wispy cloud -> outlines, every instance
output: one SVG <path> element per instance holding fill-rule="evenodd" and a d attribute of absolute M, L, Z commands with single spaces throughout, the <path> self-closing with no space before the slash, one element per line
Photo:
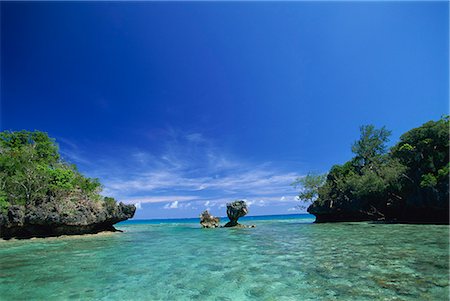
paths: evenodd
<path fill-rule="evenodd" d="M 206 142 L 207 141 L 203 136 L 201 133 L 190 133 L 192 134 L 188 134 L 185 136 L 188 141 L 198 143 Z"/>
<path fill-rule="evenodd" d="M 69 139 L 65 138 L 58 137 L 57 142 L 59 146 L 61 155 L 65 159 L 69 159 L 71 162 L 79 164 L 90 164 L 89 159 L 88 161 L 85 157 L 86 155 L 82 149 L 75 143 Z"/>
<path fill-rule="evenodd" d="M 190 206 L 223 208 L 227 202 L 237 199 L 246 199 L 248 205 L 262 207 L 275 202 L 294 202 L 295 192 L 290 185 L 301 174 L 276 168 L 273 164 L 265 162 L 255 163 L 239 159 L 215 145 L 214 141 L 197 132 L 187 133 L 170 129 L 163 140 L 161 130 L 158 135 L 163 144 L 159 151 L 151 151 L 144 149 L 122 149 L 113 156 L 101 158 L 86 168 L 90 171 L 91 176 L 99 177 L 104 185 L 104 194 L 113 196 L 122 201 L 141 205 L 145 203 L 164 203 L 163 209 L 178 209 Z M 82 159 L 80 150 L 67 144 L 65 148 L 68 156 L 78 161 Z"/>
<path fill-rule="evenodd" d="M 260 195 L 284 194 L 287 189 L 292 190 L 290 184 L 297 174 L 289 173 L 277 174 L 276 171 L 259 169 L 255 167 L 250 171 L 244 171 L 236 170 L 237 174 L 230 174 L 222 176 L 216 176 L 212 175 L 206 176 L 192 177 L 187 173 L 177 170 L 164 169 L 130 175 L 128 179 L 123 179 L 120 177 L 112 177 L 108 176 L 105 182 L 105 187 L 109 193 L 120 194 L 125 195 L 129 193 L 136 193 L 148 191 L 158 192 L 167 190 L 176 191 L 225 191 L 229 194 Z"/>
<path fill-rule="evenodd" d="M 175 202 L 173 201 L 181 202 L 188 201 L 197 199 L 199 197 L 193 196 L 180 195 L 176 196 L 170 196 L 164 195 L 166 196 L 152 196 L 132 197 L 125 200 L 129 203 L 135 203 L 133 204 L 139 203 L 143 204 L 144 203 L 154 203 Z"/>

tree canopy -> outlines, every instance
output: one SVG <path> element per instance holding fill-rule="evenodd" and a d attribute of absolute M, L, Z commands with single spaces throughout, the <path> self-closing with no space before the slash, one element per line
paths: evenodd
<path fill-rule="evenodd" d="M 384 127 L 377 129 L 372 125 L 368 125 L 360 127 L 360 139 L 352 145 L 352 150 L 355 156 L 345 164 L 333 166 L 322 183 L 316 178 L 309 176 L 297 180 L 295 184 L 300 185 L 302 189 L 299 194 L 299 199 L 306 201 L 314 200 L 315 206 L 346 207 L 351 206 L 359 208 L 358 210 L 370 210 L 375 211 L 381 215 L 388 214 L 394 207 L 399 212 L 408 208 L 422 208 L 426 206 L 448 211 L 449 183 L 449 117 L 445 116 L 437 121 L 430 121 L 419 127 L 411 130 L 401 136 L 398 143 L 388 150 L 386 144 L 389 140 L 390 132 Z"/>
<path fill-rule="evenodd" d="M 360 127 L 360 139 L 354 143 L 352 147 L 352 151 L 356 156 L 354 159 L 359 165 L 364 166 L 369 164 L 379 159 L 382 155 L 386 153 L 386 144 L 389 140 L 389 136 L 391 135 L 391 131 L 389 131 L 384 127 L 377 129 L 372 125 L 365 125 Z"/>
<path fill-rule="evenodd" d="M 312 201 L 316 199 L 318 195 L 318 189 L 323 185 L 326 178 L 326 174 L 320 174 L 308 173 L 306 176 L 297 178 L 291 185 L 295 187 L 295 188 L 300 187 L 302 189 L 298 196 L 299 199 L 305 201 Z"/>
<path fill-rule="evenodd" d="M 2 131 L 0 135 L 0 210 L 4 210 L 13 205 L 24 205 L 61 199 L 70 199 L 75 200 L 84 199 L 94 201 L 104 200 L 100 195 L 101 187 L 99 180 L 95 178 L 88 178 L 83 176 L 74 165 L 68 163 L 61 158 L 56 142 L 45 133 L 38 131 L 31 132 L 27 131 Z"/>

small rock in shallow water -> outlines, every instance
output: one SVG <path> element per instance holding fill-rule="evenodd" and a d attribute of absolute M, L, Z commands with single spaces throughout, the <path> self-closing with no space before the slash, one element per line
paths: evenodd
<path fill-rule="evenodd" d="M 245 228 L 249 227 L 252 228 L 256 226 L 254 225 L 248 226 L 242 225 L 237 222 L 239 218 L 245 216 L 248 212 L 248 210 L 246 202 L 241 200 L 238 200 L 231 203 L 227 203 L 227 215 L 230 220 L 224 227 L 234 227 Z"/>
<path fill-rule="evenodd" d="M 201 224 L 203 228 L 215 228 L 219 227 L 220 218 L 212 216 L 209 212 L 210 211 L 206 210 L 200 214 L 200 224 Z"/>

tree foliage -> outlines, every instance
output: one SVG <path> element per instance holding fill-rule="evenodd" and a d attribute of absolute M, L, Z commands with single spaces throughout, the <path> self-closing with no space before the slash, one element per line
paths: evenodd
<path fill-rule="evenodd" d="M 69 164 L 61 159 L 55 140 L 51 138 L 45 133 L 37 131 L 32 132 L 26 131 L 13 132 L 9 131 L 0 132 L 0 210 L 3 211 L 11 205 L 27 205 L 57 199 L 80 199 L 101 200 L 100 194 L 101 186 L 98 179 L 88 178 L 79 173 L 74 165 Z"/>
<path fill-rule="evenodd" d="M 365 166 L 372 163 L 378 163 L 378 161 L 386 152 L 386 144 L 389 140 L 389 136 L 391 135 L 391 131 L 389 131 L 384 127 L 377 129 L 372 125 L 365 125 L 360 127 L 360 139 L 354 143 L 352 147 L 352 151 L 356 156 L 354 159 L 355 163 L 361 166 Z"/>
<path fill-rule="evenodd" d="M 336 165 L 332 167 L 323 183 L 305 177 L 303 181 L 298 180 L 294 183 L 304 187 L 298 197 L 303 200 L 314 200 L 317 205 L 344 206 L 351 204 L 360 208 L 370 208 L 375 209 L 379 212 L 386 212 L 389 206 L 404 206 L 418 200 L 430 203 L 443 205 L 448 209 L 449 171 L 449 118 L 446 116 L 437 121 L 431 121 L 402 135 L 399 142 L 388 151 L 386 144 L 389 140 L 390 131 L 383 127 L 377 130 L 372 124 L 360 127 L 360 139 L 352 145 L 352 150 L 355 156 L 343 165 Z"/>
<path fill-rule="evenodd" d="M 392 155 L 407 167 L 406 177 L 410 180 L 407 182 L 408 190 L 425 189 L 432 189 L 441 191 L 448 190 L 449 162 L 449 117 L 445 116 L 437 121 L 430 121 L 419 127 L 411 130 L 401 136 L 400 141 L 392 150 Z"/>
<path fill-rule="evenodd" d="M 323 185 L 327 175 L 321 174 L 308 173 L 306 176 L 297 178 L 291 185 L 295 187 L 295 188 L 299 187 L 303 188 L 299 194 L 298 198 L 303 201 L 312 201 L 316 199 L 318 195 L 318 188 Z"/>

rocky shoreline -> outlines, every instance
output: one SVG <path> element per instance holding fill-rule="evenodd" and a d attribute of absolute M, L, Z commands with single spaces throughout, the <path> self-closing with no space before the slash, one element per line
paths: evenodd
<path fill-rule="evenodd" d="M 449 217 L 448 206 L 445 206 L 445 203 L 440 206 L 416 206 L 406 205 L 400 208 L 387 208 L 381 212 L 373 207 L 363 207 L 356 205 L 349 205 L 345 206 L 341 204 L 333 206 L 329 201 L 322 204 L 315 202 L 307 208 L 307 212 L 316 217 L 315 223 L 346 222 L 356 222 L 367 221 L 383 223 L 422 224 L 449 225 Z"/>
<path fill-rule="evenodd" d="M 360 139 L 354 142 L 351 149 L 354 154 L 353 158 L 343 164 L 333 165 L 328 173 L 323 175 L 317 175 L 310 173 L 304 177 L 297 179 L 294 185 L 301 185 L 303 189 L 298 195 L 301 200 L 312 202 L 307 211 L 316 216 L 316 222 L 367 221 L 373 221 L 390 223 L 427 224 L 450 224 L 449 204 L 449 172 L 450 168 L 449 157 L 449 116 L 447 115 L 436 121 L 431 120 L 416 128 L 410 130 L 400 136 L 399 142 L 388 149 L 387 143 L 391 132 L 384 127 L 377 129 L 372 125 L 367 125 L 360 128 Z"/>
<path fill-rule="evenodd" d="M 24 239 L 34 237 L 47 237 L 67 235 L 95 234 L 101 232 L 108 231 L 113 232 L 117 231 L 113 225 L 117 223 L 133 217 L 136 209 L 135 205 L 126 205 L 122 203 L 110 205 L 100 204 L 90 201 L 79 201 L 75 203 L 62 202 L 64 203 L 48 202 L 33 206 L 24 206 L 16 205 L 9 207 L 7 211 L 0 215 L 0 238 L 6 239 L 17 238 Z"/>

